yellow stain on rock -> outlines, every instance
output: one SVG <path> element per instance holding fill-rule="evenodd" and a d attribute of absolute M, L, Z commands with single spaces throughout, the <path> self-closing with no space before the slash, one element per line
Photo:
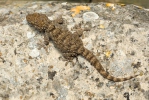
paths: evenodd
<path fill-rule="evenodd" d="M 100 23 L 99 28 L 104 29 L 105 28 L 103 24 L 101 24 Z"/>
<path fill-rule="evenodd" d="M 106 3 L 106 6 L 109 7 L 113 7 L 115 5 L 112 3 Z"/>
<path fill-rule="evenodd" d="M 122 6 L 127 6 L 124 4 L 119 4 Z"/>
<path fill-rule="evenodd" d="M 76 7 L 71 9 L 72 12 L 74 12 L 72 15 L 73 17 L 80 13 L 81 10 L 90 10 L 90 7 L 86 6 L 76 6 Z"/>
<path fill-rule="evenodd" d="M 113 3 L 106 3 L 107 8 L 108 7 L 111 7 L 113 11 L 114 9 L 115 11 L 115 7 Z"/>
<path fill-rule="evenodd" d="M 105 54 L 107 58 L 108 57 L 109 59 L 111 52 L 111 51 L 107 51 Z"/>

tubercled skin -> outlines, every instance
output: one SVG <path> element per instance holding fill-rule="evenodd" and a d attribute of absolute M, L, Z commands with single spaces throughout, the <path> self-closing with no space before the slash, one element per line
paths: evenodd
<path fill-rule="evenodd" d="M 139 76 L 138 75 L 126 77 L 127 78 L 117 78 L 113 76 L 112 76 L 107 72 L 104 69 L 96 57 L 92 52 L 87 49 L 83 46 L 83 43 L 79 36 L 80 36 L 80 33 L 75 33 L 73 34 L 65 28 L 65 29 L 60 26 L 58 22 L 60 21 L 50 21 L 46 15 L 45 14 L 33 13 L 34 14 L 29 14 L 26 16 L 27 22 L 33 26 L 40 31 L 44 31 L 45 32 L 44 37 L 44 41 L 47 46 L 49 42 L 49 40 L 52 40 L 57 48 L 60 50 L 64 58 L 68 59 L 66 60 L 71 60 L 79 55 L 83 56 L 87 61 L 89 61 L 92 66 L 105 78 L 112 81 L 116 82 L 120 82 L 124 81 L 129 80 L 137 76 Z M 61 20 L 60 23 L 62 23 Z"/>

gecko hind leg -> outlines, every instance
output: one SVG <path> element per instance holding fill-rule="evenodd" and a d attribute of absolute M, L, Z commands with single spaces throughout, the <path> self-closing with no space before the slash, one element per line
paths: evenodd
<path fill-rule="evenodd" d="M 75 64 L 73 61 L 73 59 L 77 57 L 76 53 L 63 53 L 63 58 L 64 56 L 65 61 L 67 61 L 65 65 L 66 65 L 66 67 L 69 62 L 72 63 L 73 67 Z"/>

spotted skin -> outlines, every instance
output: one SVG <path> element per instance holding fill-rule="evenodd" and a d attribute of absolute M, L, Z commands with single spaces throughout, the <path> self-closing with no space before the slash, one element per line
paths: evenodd
<path fill-rule="evenodd" d="M 136 75 L 124 78 L 117 78 L 113 76 L 112 76 L 107 72 L 104 69 L 96 57 L 93 53 L 84 47 L 83 44 L 82 40 L 78 37 L 81 36 L 76 33 L 73 34 L 65 28 L 62 28 L 59 24 L 62 22 L 58 23 L 60 21 L 50 21 L 46 15 L 45 14 L 33 13 L 34 14 L 29 14 L 26 16 L 27 22 L 33 26 L 40 31 L 44 31 L 45 32 L 44 37 L 44 41 L 47 46 L 49 42 L 49 40 L 52 40 L 57 48 L 62 52 L 63 57 L 67 59 L 67 60 L 71 60 L 79 55 L 83 56 L 83 57 L 89 61 L 91 65 L 93 65 L 98 72 L 105 78 L 112 81 L 116 82 L 120 82 L 124 81 L 129 80 L 139 75 Z"/>

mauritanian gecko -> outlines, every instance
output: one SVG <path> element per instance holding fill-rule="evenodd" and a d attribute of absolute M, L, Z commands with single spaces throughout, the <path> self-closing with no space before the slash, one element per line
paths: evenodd
<path fill-rule="evenodd" d="M 113 76 L 112 76 L 107 72 L 106 72 L 102 66 L 99 61 L 94 54 L 83 46 L 83 42 L 82 41 L 77 33 L 72 34 L 68 29 L 65 29 L 63 28 L 54 21 L 49 20 L 47 16 L 45 14 L 33 13 L 34 14 L 29 14 L 26 16 L 27 22 L 33 26 L 37 29 L 45 32 L 44 37 L 44 41 L 47 46 L 49 42 L 49 40 L 52 40 L 57 48 L 60 50 L 64 58 L 68 59 L 66 60 L 71 60 L 79 55 L 83 56 L 85 59 L 89 61 L 91 65 L 93 65 L 98 72 L 105 78 L 112 81 L 116 82 L 120 82 L 128 80 L 133 78 L 137 76 L 139 75 L 136 75 L 123 78 L 117 78 Z"/>

